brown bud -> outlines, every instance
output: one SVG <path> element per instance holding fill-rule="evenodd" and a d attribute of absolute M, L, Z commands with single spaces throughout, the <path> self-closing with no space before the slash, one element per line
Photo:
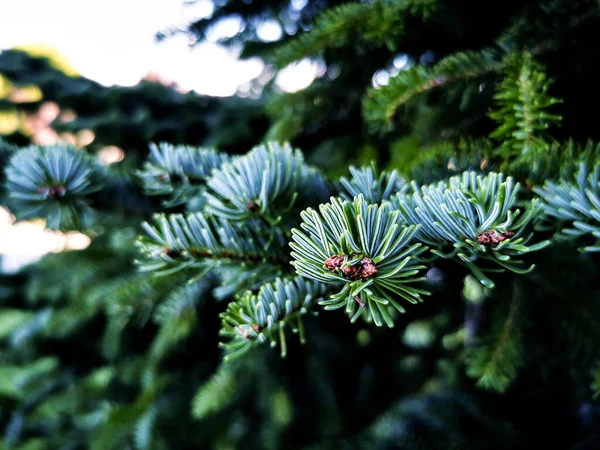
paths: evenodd
<path fill-rule="evenodd" d="M 180 251 L 167 248 L 165 248 L 162 253 L 174 259 L 179 258 L 183 255 L 182 254 Z"/>
<path fill-rule="evenodd" d="M 351 280 L 356 280 L 362 277 L 361 271 L 361 263 L 354 265 L 348 265 L 342 268 L 342 272 L 344 277 Z"/>
<path fill-rule="evenodd" d="M 326 260 L 324 264 L 327 269 L 333 272 L 334 271 L 339 268 L 344 264 L 345 258 L 344 256 L 334 255 L 333 255 Z"/>
<path fill-rule="evenodd" d="M 50 187 L 48 195 L 52 197 L 61 197 L 65 195 L 66 189 L 65 187 L 61 185 L 56 185 L 58 186 L 54 186 Z"/>
<path fill-rule="evenodd" d="M 515 233 L 511 231 L 501 232 L 493 230 L 489 230 L 477 236 L 477 241 L 478 243 L 486 246 L 495 248 L 502 242 L 513 237 Z"/>
<path fill-rule="evenodd" d="M 60 185 L 54 185 L 56 186 L 39 187 L 38 192 L 52 198 L 60 197 L 64 196 L 66 192 L 66 188 L 64 186 Z"/>
<path fill-rule="evenodd" d="M 362 278 L 368 278 L 374 276 L 377 272 L 377 268 L 375 264 L 373 263 L 371 259 L 367 258 L 363 258 L 360 263 L 361 265 L 361 274 Z"/>
<path fill-rule="evenodd" d="M 246 204 L 247 209 L 252 212 L 256 210 L 260 205 L 257 199 L 253 199 L 255 200 L 249 201 Z"/>

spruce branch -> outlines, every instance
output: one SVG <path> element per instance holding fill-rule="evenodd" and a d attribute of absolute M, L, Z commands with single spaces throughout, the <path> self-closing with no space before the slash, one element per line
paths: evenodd
<path fill-rule="evenodd" d="M 513 179 L 493 172 L 484 177 L 472 172 L 465 172 L 460 176 L 451 177 L 448 181 L 421 187 L 412 182 L 413 192 L 409 194 L 398 194 L 393 203 L 400 212 L 403 220 L 410 225 L 420 225 L 415 238 L 431 247 L 431 253 L 443 258 L 453 258 L 467 266 L 483 285 L 490 288 L 495 285 L 484 273 L 484 268 L 478 266 L 478 260 L 484 260 L 493 263 L 491 270 L 495 271 L 507 269 L 517 273 L 527 273 L 535 267 L 523 268 L 521 263 L 516 257 L 549 245 L 549 241 L 543 241 L 533 245 L 527 245 L 534 233 L 527 234 L 527 226 L 542 213 L 542 204 L 536 199 L 526 202 L 523 212 L 517 208 L 517 196 L 520 184 L 515 184 Z"/>
<path fill-rule="evenodd" d="M 547 180 L 543 187 L 535 187 L 533 191 L 543 199 L 544 212 L 547 219 L 546 227 L 558 227 L 560 232 L 554 235 L 556 239 L 563 240 L 577 238 L 588 235 L 596 239 L 596 244 L 583 246 L 580 250 L 593 252 L 600 251 L 600 165 L 596 165 L 591 172 L 585 163 L 581 162 L 577 175 L 570 180 L 562 179 L 558 182 Z"/>
<path fill-rule="evenodd" d="M 314 302 L 323 297 L 325 290 L 322 284 L 300 278 L 300 276 L 288 279 L 277 278 L 274 282 L 263 285 L 257 294 L 248 291 L 229 304 L 226 311 L 221 314 L 222 324 L 220 335 L 225 337 L 226 341 L 220 344 L 226 351 L 225 361 L 241 356 L 256 344 L 269 342 L 272 348 L 280 343 L 282 358 L 287 354 L 286 336 L 285 329 L 289 329 L 294 333 L 298 333 L 302 344 L 305 340 L 303 320 L 302 316 L 309 312 Z"/>
<path fill-rule="evenodd" d="M 415 243 L 413 239 L 418 227 L 414 226 L 405 227 L 400 223 L 399 214 L 386 203 L 382 205 L 368 205 L 360 193 L 352 202 L 346 201 L 332 197 L 330 203 L 321 205 L 318 212 L 310 208 L 301 213 L 302 220 L 301 229 L 292 229 L 291 256 L 295 259 L 292 263 L 299 275 L 324 283 L 341 286 L 341 291 L 318 303 L 329 309 L 345 308 L 354 323 L 361 315 L 379 326 L 385 324 L 393 328 L 393 309 L 404 313 L 404 308 L 398 301 L 401 297 L 411 303 L 421 302 L 421 295 L 428 295 L 427 291 L 413 286 L 424 278 L 416 276 L 423 267 L 417 257 L 426 249 L 419 243 Z"/>
<path fill-rule="evenodd" d="M 416 96 L 448 84 L 480 77 L 499 70 L 505 64 L 500 50 L 495 48 L 489 48 L 479 51 L 471 51 L 459 52 L 448 56 L 431 67 L 416 65 L 399 73 L 391 78 L 388 85 L 369 89 L 363 103 L 363 111 L 365 119 L 371 128 L 378 131 L 390 128 L 394 117 L 399 108 L 410 101 Z"/>
<path fill-rule="evenodd" d="M 44 218 L 49 229 L 75 229 L 84 228 L 90 225 L 93 213 L 86 195 L 101 189 L 103 175 L 99 164 L 83 150 L 77 150 L 73 147 L 58 144 L 46 147 L 32 146 L 19 150 L 13 154 L 6 170 L 6 184 L 9 206 L 12 206 L 18 219 Z"/>
<path fill-rule="evenodd" d="M 351 201 L 361 193 L 368 204 L 381 203 L 390 199 L 391 196 L 399 192 L 404 192 L 408 190 L 408 184 L 400 178 L 396 170 L 378 172 L 374 163 L 369 167 L 365 167 L 357 168 L 350 165 L 351 180 L 343 176 L 340 180 L 341 188 L 340 196 L 345 200 Z"/>
<path fill-rule="evenodd" d="M 530 163 L 549 148 L 550 144 L 546 131 L 552 125 L 560 123 L 561 116 L 549 112 L 550 107 L 562 101 L 547 94 L 550 84 L 545 74 L 543 68 L 538 62 L 534 61 L 531 54 L 526 52 L 520 55 L 507 57 L 504 80 L 498 85 L 497 92 L 494 97 L 499 107 L 489 115 L 500 125 L 489 137 L 500 140 L 499 154 L 503 156 L 506 161 L 517 159 Z"/>
<path fill-rule="evenodd" d="M 143 170 L 136 172 L 147 195 L 164 195 L 168 196 L 164 203 L 166 207 L 176 206 L 187 201 L 192 197 L 198 197 L 203 191 L 203 186 L 213 169 L 218 168 L 224 163 L 229 161 L 230 157 L 213 149 L 195 147 L 184 145 L 174 145 L 167 143 L 152 144 L 149 145 L 150 153 L 150 158 L 144 165 Z"/>
<path fill-rule="evenodd" d="M 142 270 L 159 271 L 167 273 L 189 267 L 213 268 L 221 264 L 252 265 L 266 264 L 277 265 L 287 265 L 288 258 L 285 249 L 286 237 L 277 226 L 266 231 L 264 223 L 256 219 L 252 219 L 241 222 L 231 222 L 226 219 L 202 213 L 191 213 L 186 216 L 179 214 L 166 215 L 162 214 L 154 216 L 154 225 L 145 222 L 141 225 L 147 234 L 138 239 L 138 245 L 142 254 L 142 259 L 138 261 Z"/>

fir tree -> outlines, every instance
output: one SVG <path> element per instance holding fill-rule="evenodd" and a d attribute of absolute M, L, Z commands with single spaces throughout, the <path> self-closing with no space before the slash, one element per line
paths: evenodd
<path fill-rule="evenodd" d="M 276 69 L 305 57 L 321 58 L 328 70 L 304 92 L 279 94 L 272 84 L 263 87 L 264 112 L 272 119 L 252 144 L 245 137 L 219 148 L 217 137 L 244 127 L 239 121 L 207 133 L 193 145 L 175 136 L 149 143 L 146 159 L 131 158 L 107 168 L 98 164 L 94 148 L 77 150 L 65 145 L 17 147 L 0 141 L 3 201 L 19 219 L 42 218 L 50 229 L 84 231 L 92 240 L 88 249 L 52 254 L 14 275 L 2 275 L 0 391 L 5 448 L 180 449 L 193 448 L 322 449 L 435 449 L 596 448 L 600 424 L 597 255 L 600 232 L 600 162 L 595 129 L 577 101 L 584 88 L 572 82 L 573 72 L 592 78 L 596 70 L 585 57 L 568 69 L 566 54 L 593 55 L 591 47 L 572 43 L 598 33 L 598 4 L 590 1 L 508 2 L 486 21 L 475 2 L 380 0 L 369 2 L 229 2 L 216 5 L 212 19 L 191 24 L 188 31 L 201 38 L 212 23 L 238 13 L 246 22 L 245 30 L 225 43 L 245 45 L 243 55 L 259 54 Z M 287 32 L 278 43 L 260 44 L 255 30 L 266 17 L 279 17 Z M 377 70 L 386 70 L 391 79 L 384 86 L 370 81 Z M 391 64 L 395 57 L 407 64 L 394 75 Z M 46 96 L 54 85 L 35 79 Z M 16 81 L 19 71 L 3 70 Z M 590 102 L 600 91 L 590 87 Z M 327 171 L 316 167 L 325 158 Z"/>

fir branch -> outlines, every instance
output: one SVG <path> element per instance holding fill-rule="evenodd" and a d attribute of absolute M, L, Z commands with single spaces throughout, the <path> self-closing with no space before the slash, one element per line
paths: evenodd
<path fill-rule="evenodd" d="M 155 442 L 153 438 L 153 429 L 157 418 L 158 410 L 157 406 L 152 406 L 136 421 L 133 434 L 133 439 L 136 450 L 149 450 L 155 448 L 154 444 Z"/>
<path fill-rule="evenodd" d="M 200 386 L 193 397 L 191 409 L 193 418 L 200 420 L 225 409 L 234 401 L 237 386 L 236 375 L 235 371 L 230 364 L 221 364 L 215 373 L 205 382 Z"/>
<path fill-rule="evenodd" d="M 417 65 L 398 73 L 395 77 L 391 78 L 388 85 L 377 88 L 370 88 L 363 102 L 363 113 L 366 121 L 373 130 L 384 130 L 391 126 L 395 115 L 399 108 L 417 96 L 442 86 L 460 81 L 473 79 L 500 70 L 504 64 L 501 51 L 495 48 L 489 48 L 479 51 L 468 51 L 456 53 L 448 56 L 431 67 Z"/>
<path fill-rule="evenodd" d="M 349 168 L 352 178 L 341 177 L 340 182 L 342 189 L 339 195 L 344 199 L 350 201 L 362 194 L 366 202 L 372 204 L 379 204 L 390 199 L 391 196 L 399 192 L 404 192 L 408 190 L 408 184 L 400 178 L 396 170 L 379 172 L 374 164 L 369 167 L 357 168 L 353 166 Z"/>
<path fill-rule="evenodd" d="M 235 220 L 242 220 L 258 216 L 264 217 L 275 222 L 283 212 L 290 210 L 296 200 L 299 191 L 302 187 L 303 157 L 299 150 L 294 150 L 288 145 L 281 145 L 274 143 L 256 147 L 246 155 L 236 158 L 232 162 L 223 164 L 219 170 L 215 170 L 207 182 L 208 191 L 204 194 L 206 201 L 206 211 L 224 219 Z"/>
<path fill-rule="evenodd" d="M 404 23 L 407 15 L 419 15 L 426 19 L 436 7 L 437 0 L 403 0 L 399 1 L 377 0 L 372 2 L 347 3 L 326 10 L 317 17 L 310 31 L 301 34 L 296 38 L 282 45 L 273 52 L 271 58 L 278 67 L 282 67 L 306 57 L 313 56 L 329 48 L 338 48 L 344 46 L 357 31 L 366 42 L 385 43 L 391 48 L 395 47 L 394 39 L 404 34 Z"/>
<path fill-rule="evenodd" d="M 574 179 L 569 180 L 563 179 L 558 182 L 547 180 L 543 187 L 535 187 L 533 191 L 543 199 L 544 212 L 548 220 L 546 228 L 558 228 L 561 232 L 554 235 L 557 240 L 573 239 L 587 235 L 596 239 L 595 244 L 582 247 L 581 250 L 595 252 L 600 250 L 600 164 L 595 166 L 591 172 L 585 163 L 581 161 L 579 171 Z"/>
<path fill-rule="evenodd" d="M 220 264 L 262 264 L 287 265 L 288 258 L 284 250 L 286 239 L 282 231 L 276 227 L 266 230 L 263 222 L 257 219 L 247 220 L 242 223 L 230 222 L 229 220 L 202 213 L 193 213 L 186 216 L 179 214 L 155 216 L 154 227 L 145 221 L 142 226 L 148 235 L 138 238 L 138 244 L 143 258 L 137 262 L 143 270 L 161 270 L 164 274 L 166 270 L 180 270 L 186 267 L 214 267 Z"/>
<path fill-rule="evenodd" d="M 78 379 L 76 383 L 69 383 L 66 388 L 54 393 L 49 396 L 41 403 L 35 406 L 30 417 L 34 421 L 58 421 L 61 414 L 68 413 L 74 415 L 79 411 L 90 397 L 97 395 L 103 396 L 107 388 L 116 377 L 116 370 L 113 366 L 96 367 L 92 371 Z"/>
<path fill-rule="evenodd" d="M 530 163 L 540 154 L 548 150 L 550 143 L 546 131 L 551 125 L 558 124 L 562 119 L 560 115 L 552 114 L 548 111 L 551 107 L 562 101 L 547 94 L 551 82 L 546 77 L 542 66 L 533 59 L 530 53 L 525 53 L 516 57 L 507 58 L 506 75 L 498 87 L 494 97 L 499 107 L 496 111 L 490 113 L 490 117 L 499 123 L 499 127 L 489 136 L 501 142 L 498 152 L 507 160 L 518 159 Z"/>
<path fill-rule="evenodd" d="M 90 450 L 108 450 L 122 448 L 129 440 L 132 429 L 132 425 L 138 424 L 154 407 L 158 396 L 164 387 L 164 380 L 153 383 L 152 387 L 144 391 L 133 403 L 127 404 L 110 405 L 104 412 L 104 419 L 102 424 L 92 442 Z"/>
<path fill-rule="evenodd" d="M 380 326 L 385 322 L 389 327 L 393 327 L 392 308 L 403 313 L 404 309 L 397 300 L 401 297 L 411 303 L 416 303 L 421 300 L 421 295 L 429 293 L 412 285 L 423 279 L 416 276 L 423 267 L 416 258 L 426 249 L 412 240 L 418 227 L 402 227 L 399 221 L 399 213 L 391 210 L 390 205 L 368 205 L 361 193 L 353 202 L 343 201 L 332 197 L 330 203 L 319 206 L 320 213 L 310 208 L 301 213 L 303 230 L 292 229 L 293 242 L 289 243 L 292 248 L 293 265 L 299 275 L 324 283 L 342 285 L 341 291 L 320 302 L 327 310 L 345 307 L 353 322 L 362 316 Z"/>
<path fill-rule="evenodd" d="M 289 279 L 278 278 L 275 282 L 263 285 L 257 294 L 248 291 L 233 302 L 229 304 L 226 311 L 221 315 L 222 323 L 220 334 L 228 340 L 220 345 L 226 350 L 225 361 L 241 356 L 256 344 L 269 342 L 273 348 L 279 341 L 282 357 L 286 355 L 287 350 L 286 343 L 285 328 L 289 328 L 294 333 L 298 333 L 302 344 L 305 339 L 302 315 L 306 314 L 314 302 L 324 295 L 324 285 L 297 277 Z"/>
<path fill-rule="evenodd" d="M 555 180 L 572 180 L 579 170 L 582 162 L 589 167 L 593 167 L 595 163 L 600 157 L 600 144 L 591 140 L 589 140 L 583 144 L 576 142 L 572 138 L 563 143 L 551 142 L 548 147 L 544 152 L 537 155 L 532 163 L 514 164 L 510 165 L 511 174 L 518 179 L 525 180 L 527 188 L 533 190 L 537 187 L 541 187 L 546 181 Z"/>
<path fill-rule="evenodd" d="M 163 205 L 170 207 L 178 205 L 187 201 L 192 197 L 198 197 L 203 191 L 202 187 L 206 180 L 210 176 L 213 169 L 218 168 L 224 163 L 230 161 L 230 157 L 213 149 L 195 147 L 183 145 L 173 145 L 166 142 L 157 144 L 150 144 L 150 159 L 144 164 L 144 169 L 137 174 L 147 195 L 168 195 Z"/>
<path fill-rule="evenodd" d="M 436 142 L 426 147 L 413 145 L 409 142 L 405 143 L 401 140 L 395 145 L 399 146 L 393 150 L 396 154 L 393 159 L 394 166 L 402 168 L 402 173 L 419 184 L 428 184 L 442 180 L 446 180 L 453 176 L 459 175 L 470 170 L 486 173 L 490 171 L 493 166 L 492 149 L 492 141 L 485 139 L 464 138 L 457 142 L 447 141 L 447 140 Z"/>
<path fill-rule="evenodd" d="M 398 194 L 393 201 L 405 222 L 410 225 L 420 225 L 415 238 L 430 246 L 433 254 L 445 258 L 454 258 L 469 268 L 482 284 L 490 288 L 495 285 L 484 273 L 484 269 L 475 262 L 480 259 L 492 262 L 494 271 L 507 269 L 517 273 L 525 273 L 531 271 L 534 266 L 525 269 L 515 257 L 537 250 L 549 245 L 548 240 L 527 246 L 534 233 L 525 234 L 531 221 L 541 214 L 543 205 L 536 199 L 526 202 L 524 212 L 516 208 L 519 183 L 515 184 L 513 179 L 493 172 L 484 177 L 478 175 L 474 172 L 464 172 L 462 176 L 456 176 L 432 185 L 419 187 L 416 183 L 412 182 L 413 194 Z"/>
<path fill-rule="evenodd" d="M 154 313 L 153 318 L 156 323 L 160 325 L 160 329 L 152 342 L 149 353 L 149 357 L 154 364 L 160 362 L 176 344 L 190 335 L 197 324 L 197 317 L 196 308 L 197 304 L 209 287 L 205 280 L 200 280 L 191 284 L 187 283 L 170 293 L 166 300 L 157 307 Z"/>
<path fill-rule="evenodd" d="M 18 219 L 44 218 L 49 229 L 76 229 L 89 227 L 94 214 L 85 196 L 102 188 L 103 173 L 97 162 L 83 150 L 79 151 L 72 147 L 60 145 L 46 147 L 30 146 L 14 153 L 6 170 L 6 188 L 8 192 L 8 200 Z"/>
<path fill-rule="evenodd" d="M 482 339 L 467 351 L 467 374 L 471 377 L 477 379 L 477 386 L 486 389 L 502 393 L 509 387 L 516 378 L 518 370 L 523 364 L 522 357 L 524 350 L 522 346 L 522 330 L 524 320 L 523 293 L 519 283 L 515 282 L 513 286 L 513 292 L 509 310 L 505 316 L 495 320 L 494 329 L 488 337 Z"/>
<path fill-rule="evenodd" d="M 34 312 L 26 311 L 20 309 L 2 308 L 0 311 L 0 341 L 9 336 L 28 323 L 35 319 L 36 315 Z"/>
<path fill-rule="evenodd" d="M 44 357 L 27 364 L 11 365 L 0 364 L 0 396 L 10 398 L 23 400 L 28 397 L 31 393 L 39 388 L 40 383 L 48 382 L 52 373 L 56 372 L 59 366 L 59 362 L 57 358 L 53 357 Z"/>

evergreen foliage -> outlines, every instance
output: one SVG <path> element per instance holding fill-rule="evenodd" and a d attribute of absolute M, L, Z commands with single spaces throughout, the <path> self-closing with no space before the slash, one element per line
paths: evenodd
<path fill-rule="evenodd" d="M 30 147 L 19 152 L 14 153 L 6 170 L 6 188 L 9 195 L 9 202 L 21 219 L 46 218 L 48 228 L 54 229 L 63 228 L 78 229 L 81 223 L 84 227 L 91 222 L 92 211 L 86 200 L 86 195 L 101 188 L 101 171 L 97 163 L 83 151 L 78 151 L 73 148 L 58 145 L 49 147 Z"/>
<path fill-rule="evenodd" d="M 405 223 L 412 225 L 420 225 L 418 239 L 432 247 L 432 254 L 446 258 L 458 257 L 485 286 L 493 288 L 494 284 L 483 272 L 485 267 L 474 263 L 478 258 L 490 260 L 501 267 L 519 273 L 526 273 L 534 268 L 520 268 L 520 262 L 510 258 L 545 247 L 550 242 L 544 241 L 527 247 L 532 234 L 526 234 L 526 226 L 541 212 L 542 206 L 537 199 L 526 202 L 523 214 L 515 208 L 517 204 L 518 186 L 510 176 L 505 181 L 502 174 L 491 173 L 484 177 L 478 176 L 473 172 L 464 172 L 462 176 L 452 177 L 449 181 L 427 186 L 419 187 L 413 183 L 413 195 L 399 194 L 396 201 Z"/>
<path fill-rule="evenodd" d="M 279 341 L 281 348 L 281 355 L 285 357 L 287 350 L 285 328 L 289 327 L 293 333 L 298 333 L 301 343 L 305 342 L 304 328 L 302 315 L 308 313 L 314 302 L 323 296 L 324 290 L 321 285 L 300 278 L 296 278 L 283 280 L 279 278 L 273 282 L 263 285 L 257 294 L 248 291 L 239 297 L 236 301 L 229 304 L 226 311 L 221 315 L 223 323 L 220 334 L 229 340 L 222 345 L 226 350 L 225 360 L 239 356 L 247 351 L 254 342 L 260 343 L 269 341 L 273 348 Z"/>
<path fill-rule="evenodd" d="M 276 49 L 271 56 L 278 66 L 282 67 L 308 56 L 313 56 L 326 49 L 344 46 L 350 38 L 357 33 L 368 43 L 373 41 L 386 44 L 393 49 L 395 40 L 404 33 L 404 17 L 409 14 L 427 17 L 435 7 L 435 1 L 427 0 L 403 0 L 399 1 L 378 0 L 371 2 L 351 2 L 326 10 L 316 18 L 311 32 L 303 34 Z"/>
<path fill-rule="evenodd" d="M 320 214 L 310 208 L 302 213 L 303 222 L 301 226 L 307 233 L 294 228 L 291 256 L 296 260 L 292 263 L 300 275 L 328 284 L 344 284 L 339 292 L 320 302 L 327 309 L 345 308 L 353 321 L 362 316 L 380 326 L 384 323 L 393 328 L 392 308 L 404 313 L 404 307 L 397 301 L 401 298 L 411 303 L 416 303 L 428 292 L 411 285 L 423 279 L 416 276 L 423 267 L 417 258 L 424 250 L 419 243 L 412 241 L 417 227 L 400 228 L 399 213 L 391 211 L 387 205 L 368 205 L 361 194 L 352 202 L 331 199 L 331 203 L 319 206 Z"/>
<path fill-rule="evenodd" d="M 41 97 L 23 105 L 1 97 L 2 112 L 36 111 L 45 101 L 75 113 L 73 121 L 52 124 L 57 132 L 95 131 L 95 141 L 86 148 L 29 145 L 22 129 L 0 141 L 1 201 L 18 219 L 42 218 L 48 228 L 82 231 L 92 240 L 86 249 L 53 253 L 13 274 L 0 274 L 0 425 L 5 449 L 366 449 L 595 449 L 600 439 L 600 354 L 598 326 L 599 152 L 596 119 L 585 107 L 600 100 L 595 63 L 600 19 L 598 2 L 591 0 L 510 1 L 486 15 L 475 1 L 405 0 L 290 2 L 232 0 L 214 3 L 213 15 L 181 30 L 202 39 L 221 20 L 236 17 L 243 22 L 236 34 L 220 41 L 247 56 L 260 56 L 267 64 L 262 75 L 239 91 L 260 100 L 208 98 L 147 81 L 130 88 L 107 88 L 73 74 L 65 74 L 47 60 L 11 50 L 0 54 L 0 71 L 12 88 L 38 88 Z M 277 71 L 306 57 L 316 62 L 318 78 L 305 90 L 284 94 L 277 85 Z M 106 145 L 122 146 L 124 161 L 101 168 L 95 154 Z M 283 36 L 274 42 L 262 42 L 260 26 L 280 24 Z M 343 309 L 348 317 L 326 310 Z"/>
<path fill-rule="evenodd" d="M 165 207 L 171 207 L 184 203 L 190 198 L 197 196 L 203 192 L 197 188 L 199 184 L 203 184 L 210 175 L 213 168 L 217 168 L 230 159 L 227 154 L 219 153 L 212 149 L 200 149 L 190 146 L 174 146 L 168 143 L 161 143 L 157 145 L 150 145 L 150 158 L 138 175 L 141 179 L 147 195 L 162 195 L 170 197 L 165 201 Z"/>
<path fill-rule="evenodd" d="M 388 85 L 377 89 L 371 88 L 365 98 L 364 107 L 365 121 L 375 129 L 383 129 L 390 126 L 397 111 L 401 106 L 411 101 L 414 97 L 450 83 L 466 80 L 476 79 L 492 72 L 500 70 L 504 66 L 501 50 L 493 48 L 475 52 L 471 51 L 452 54 L 441 60 L 432 67 L 418 65 L 401 72 L 389 81 Z"/>
<path fill-rule="evenodd" d="M 535 156 L 531 154 L 534 150 L 539 151 L 547 150 L 549 146 L 545 130 L 562 119 L 559 115 L 551 114 L 551 106 L 560 101 L 548 95 L 549 83 L 541 67 L 532 58 L 531 54 L 526 53 L 508 65 L 507 74 L 499 85 L 495 98 L 500 108 L 489 115 L 501 125 L 490 136 L 502 142 L 499 152 L 507 158 L 515 156 L 524 159 L 534 160 Z"/>
<path fill-rule="evenodd" d="M 351 166 L 349 170 L 351 174 L 351 179 L 341 176 L 340 183 L 343 189 L 340 195 L 346 200 L 350 201 L 362 194 L 367 203 L 379 203 L 389 200 L 391 196 L 408 190 L 408 186 L 405 181 L 400 178 L 397 170 L 387 171 L 383 171 L 378 174 L 376 167 L 372 167 L 358 168 Z"/>
<path fill-rule="evenodd" d="M 573 180 L 569 178 L 560 180 L 560 182 L 548 181 L 541 187 L 536 188 L 536 192 L 545 200 L 545 214 L 561 224 L 560 233 L 555 236 L 559 238 L 571 238 L 585 236 L 596 238 L 600 238 L 600 228 L 598 228 L 600 200 L 599 193 L 600 166 L 596 165 L 591 172 L 583 161 L 576 176 Z M 600 251 L 597 241 L 592 245 L 583 246 L 582 251 Z"/>

